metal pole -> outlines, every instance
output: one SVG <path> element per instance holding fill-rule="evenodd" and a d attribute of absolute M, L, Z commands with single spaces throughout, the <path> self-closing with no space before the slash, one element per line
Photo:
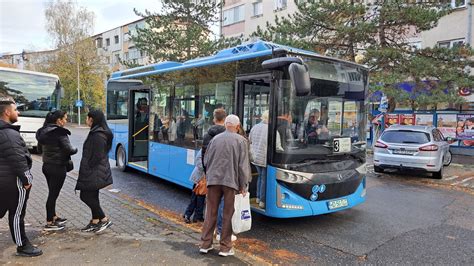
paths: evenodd
<path fill-rule="evenodd" d="M 472 8 L 471 0 L 470 2 L 469 0 L 467 4 L 468 16 L 467 33 L 466 44 L 470 46 L 472 46 L 472 23 L 473 19 Z"/>
<path fill-rule="evenodd" d="M 77 59 L 77 98 L 79 104 L 80 98 L 80 73 L 79 62 Z M 78 126 L 82 125 L 81 124 L 80 111 L 81 108 L 78 103 Z"/>

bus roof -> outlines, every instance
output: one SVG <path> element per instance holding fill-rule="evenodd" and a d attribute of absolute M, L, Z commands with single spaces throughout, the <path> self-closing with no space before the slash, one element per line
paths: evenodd
<path fill-rule="evenodd" d="M 48 77 L 56 79 L 60 79 L 59 78 L 57 75 L 53 74 L 38 72 L 26 70 L 21 69 L 9 68 L 4 67 L 0 67 L 0 71 L 5 71 L 18 73 L 22 74 L 26 74 L 39 76 Z"/>
<path fill-rule="evenodd" d="M 230 62 L 240 60 L 258 57 L 267 55 L 271 55 L 273 50 L 282 50 L 315 56 L 317 56 L 317 53 L 312 52 L 291 47 L 263 41 L 257 41 L 257 42 L 240 45 L 219 51 L 214 55 L 211 56 L 198 58 L 186 61 L 182 63 L 178 62 L 173 62 L 167 61 L 116 72 L 112 73 L 111 80 L 118 79 L 122 77 L 138 77 L 144 75 L 144 73 L 150 74 L 150 73 L 154 74 L 174 70 L 184 69 Z"/>

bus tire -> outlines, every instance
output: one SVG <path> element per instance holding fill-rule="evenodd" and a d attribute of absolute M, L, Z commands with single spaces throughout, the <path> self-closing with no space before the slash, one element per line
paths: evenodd
<path fill-rule="evenodd" d="M 119 145 L 116 152 L 116 165 L 119 170 L 123 172 L 127 171 L 127 161 L 126 152 L 123 146 L 121 145 Z"/>

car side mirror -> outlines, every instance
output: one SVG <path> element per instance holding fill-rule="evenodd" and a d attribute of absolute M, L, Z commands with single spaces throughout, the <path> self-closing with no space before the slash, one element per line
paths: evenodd
<path fill-rule="evenodd" d="M 445 139 L 444 140 L 449 143 L 453 143 L 454 142 L 458 140 L 455 138 L 449 137 L 445 137 Z"/>

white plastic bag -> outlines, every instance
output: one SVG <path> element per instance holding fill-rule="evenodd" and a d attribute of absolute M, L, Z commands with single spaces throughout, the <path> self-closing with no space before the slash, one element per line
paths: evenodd
<path fill-rule="evenodd" d="M 252 219 L 251 221 L 250 197 L 250 193 L 246 193 L 246 195 L 239 194 L 235 195 L 234 208 L 234 213 L 232 217 L 232 225 L 233 233 L 236 234 L 251 230 Z"/>

